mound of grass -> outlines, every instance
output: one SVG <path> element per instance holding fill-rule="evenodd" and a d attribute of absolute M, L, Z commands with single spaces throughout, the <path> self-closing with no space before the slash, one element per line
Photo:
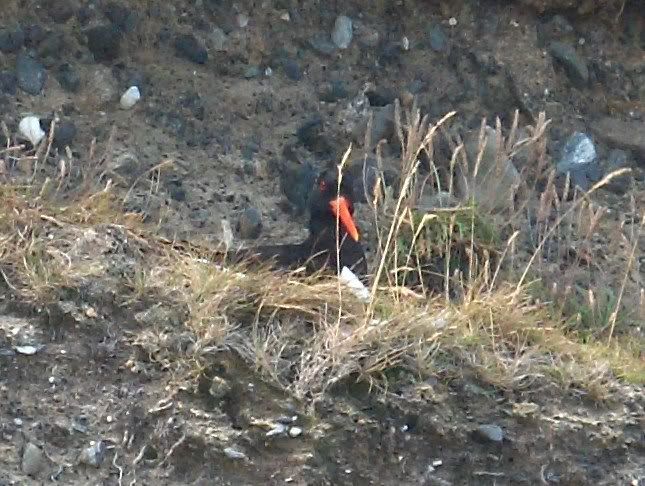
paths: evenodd
<path fill-rule="evenodd" d="M 621 381 L 645 384 L 645 365 L 641 357 L 643 341 L 618 333 L 620 301 L 626 285 L 603 305 L 601 321 L 609 320 L 598 332 L 582 335 L 571 323 L 571 313 L 551 299 L 537 299 L 527 275 L 540 275 L 540 267 L 531 268 L 547 241 L 574 209 L 563 210 L 559 219 L 542 233 L 542 238 L 517 272 L 511 254 L 521 236 L 516 231 L 507 242 L 500 241 L 503 228 L 472 205 L 421 213 L 411 203 L 419 152 L 428 147 L 443 120 L 434 125 L 412 112 L 406 129 L 399 123 L 403 146 L 401 193 L 373 204 L 378 251 L 369 303 L 360 300 L 336 278 L 274 273 L 265 268 L 227 264 L 220 249 L 170 241 L 158 235 L 156 228 L 143 224 L 141 215 L 127 214 L 122 207 L 124 199 L 112 185 L 63 197 L 58 191 L 43 191 L 43 185 L 5 182 L 0 186 L 0 267 L 5 293 L 43 309 L 65 298 L 100 309 L 96 314 L 107 320 L 118 311 L 152 316 L 133 341 L 151 361 L 176 372 L 178 386 L 198 382 L 220 351 L 233 351 L 266 379 L 301 399 L 315 399 L 341 380 L 367 381 L 373 390 L 386 390 L 401 373 L 421 382 L 431 375 L 448 381 L 474 375 L 484 384 L 522 394 L 549 388 L 568 393 L 574 391 L 604 400 Z M 461 291 L 458 297 L 428 290 L 422 277 L 412 289 L 401 274 L 424 271 L 423 261 L 431 265 L 437 256 L 444 259 L 440 275 Z M 531 143 L 538 143 L 545 131 L 537 128 Z M 453 260 L 461 245 L 467 260 Z M 99 297 L 108 294 L 113 296 L 112 308 Z M 505 218 L 507 226 L 515 223 L 518 215 Z M 150 187 L 156 187 L 155 173 L 150 173 Z M 471 256 L 480 253 L 481 257 L 476 266 Z M 461 269 L 461 277 L 454 279 L 454 268 Z M 182 345 L 170 336 L 182 336 Z"/>

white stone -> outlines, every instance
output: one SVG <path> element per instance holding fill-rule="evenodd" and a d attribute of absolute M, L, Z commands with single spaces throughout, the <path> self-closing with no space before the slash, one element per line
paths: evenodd
<path fill-rule="evenodd" d="M 132 86 L 121 95 L 120 104 L 121 108 L 126 109 L 126 110 L 131 108 L 139 101 L 141 97 L 140 92 L 137 86 Z"/>
<path fill-rule="evenodd" d="M 20 121 L 19 126 L 19 131 L 21 135 L 31 142 L 34 147 L 45 137 L 46 133 L 42 129 L 40 125 L 40 121 L 38 117 L 34 116 L 26 116 Z"/>

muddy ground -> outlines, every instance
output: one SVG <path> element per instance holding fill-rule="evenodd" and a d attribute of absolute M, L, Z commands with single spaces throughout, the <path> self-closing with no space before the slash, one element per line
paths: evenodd
<path fill-rule="evenodd" d="M 643 122 L 645 97 L 645 19 L 637 1 L 611 3 L 591 14 L 570 9 L 567 2 L 551 2 L 557 9 L 543 9 L 548 2 L 461 1 L 457 2 L 215 2 L 33 2 L 8 2 L 0 26 L 12 32 L 19 23 L 26 33 L 20 47 L 0 52 L 0 72 L 13 74 L 19 53 L 32 51 L 49 73 L 43 89 L 37 96 L 12 87 L 3 76 L 0 115 L 12 139 L 24 114 L 57 115 L 77 128 L 69 154 L 54 151 L 37 173 L 39 180 L 59 174 L 62 159 L 73 176 L 62 186 L 60 200 L 78 192 L 82 176 L 118 187 L 129 210 L 141 213 L 165 235 L 215 242 L 222 238 L 222 219 L 232 222 L 237 243 L 298 241 L 305 233 L 297 183 L 287 202 L 281 177 L 305 160 L 316 168 L 340 158 L 350 142 L 362 148 L 365 92 L 373 108 L 417 97 L 418 106 L 435 121 L 450 110 L 458 111 L 457 128 L 478 129 L 482 117 L 500 117 L 506 128 L 515 109 L 520 109 L 521 125 L 533 124 L 541 110 L 551 118 L 549 152 L 554 158 L 570 134 L 577 130 L 594 134 L 602 161 L 614 147 L 625 150 L 632 173 L 596 196 L 619 220 L 645 203 Z M 616 381 L 610 400 L 598 402 L 576 392 L 526 387 L 520 392 L 501 391 L 472 377 L 443 375 L 420 383 L 403 375 L 386 393 L 370 394 L 366 383 L 341 382 L 315 402 L 295 400 L 263 381 L 234 352 L 218 352 L 206 376 L 225 389 L 220 393 L 209 388 L 194 391 L 137 339 L 151 324 L 141 313 L 153 307 L 150 302 L 123 307 L 104 301 L 111 290 L 72 292 L 64 302 L 44 308 L 19 301 L 6 281 L 0 287 L 0 484 L 257 484 L 360 485 L 645 484 L 645 451 L 642 389 Z M 328 46 L 338 14 L 354 18 L 354 36 L 348 50 Z M 260 211 L 263 231 L 257 241 L 245 240 L 236 227 L 241 214 L 252 206 Z M 548 52 L 553 41 L 571 44 L 587 66 L 588 79 L 579 85 L 579 59 L 558 64 Z M 204 64 L 177 52 L 176 41 L 179 34 L 192 34 L 209 52 Z M 87 31 L 97 25 L 117 26 L 119 42 L 98 48 L 88 45 Z M 33 163 L 4 156 L 6 179 L 32 175 Z M 133 83 L 139 86 L 142 100 L 130 110 L 118 109 L 119 96 Z M 391 139 L 385 150 L 385 161 L 395 161 L 399 150 L 388 123 L 379 136 Z M 79 76 L 78 89 L 61 80 L 65 63 Z M 165 338 L 181 346 L 181 322 L 173 330 L 164 327 Z M 160 183 L 151 190 L 148 180 L 160 163 Z M 96 232 L 118 242 L 118 237 L 101 226 Z M 636 268 L 635 289 L 644 274 Z"/>

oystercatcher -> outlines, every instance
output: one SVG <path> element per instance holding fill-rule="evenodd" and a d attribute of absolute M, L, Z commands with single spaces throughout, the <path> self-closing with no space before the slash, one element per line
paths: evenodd
<path fill-rule="evenodd" d="M 308 228 L 309 236 L 303 242 L 296 244 L 270 245 L 240 250 L 230 255 L 235 262 L 240 260 L 270 262 L 272 267 L 278 269 L 294 269 L 304 267 L 309 275 L 321 270 L 342 270 L 343 267 L 347 267 L 360 277 L 366 277 L 368 269 L 364 251 L 360 241 L 360 235 L 353 217 L 354 211 L 353 196 L 353 180 L 351 174 L 342 174 L 340 187 L 338 181 L 338 169 L 335 167 L 325 170 L 316 178 L 308 202 L 310 216 Z"/>

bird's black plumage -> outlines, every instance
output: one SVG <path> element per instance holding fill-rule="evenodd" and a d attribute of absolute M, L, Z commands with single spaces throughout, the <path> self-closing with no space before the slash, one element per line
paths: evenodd
<path fill-rule="evenodd" d="M 252 260 L 271 262 L 273 267 L 284 269 L 306 268 L 308 274 L 322 270 L 335 271 L 346 266 L 359 276 L 367 276 L 368 269 L 364 251 L 353 221 L 353 192 L 354 182 L 349 174 L 342 176 L 339 188 L 338 179 L 338 171 L 336 167 L 323 171 L 315 180 L 309 199 L 309 234 L 306 240 L 297 244 L 269 245 L 241 250 L 233 256 L 234 260 Z M 342 212 L 346 213 L 342 216 L 338 216 Z"/>

